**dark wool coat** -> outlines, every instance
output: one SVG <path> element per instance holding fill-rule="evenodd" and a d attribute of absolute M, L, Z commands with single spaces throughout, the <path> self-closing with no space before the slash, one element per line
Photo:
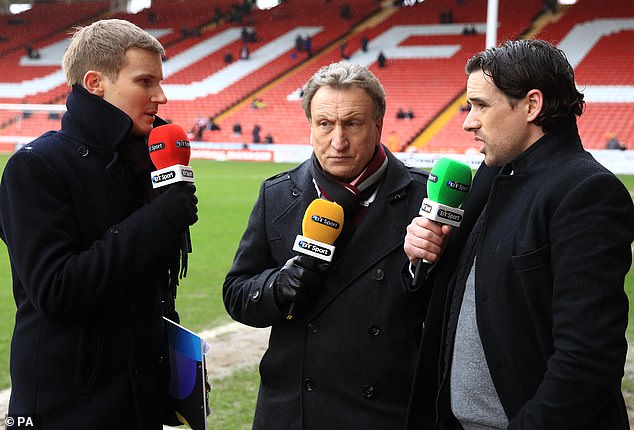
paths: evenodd
<path fill-rule="evenodd" d="M 276 306 L 271 283 L 283 264 L 294 255 L 292 249 L 295 238 L 300 233 L 305 209 L 318 196 L 309 169 L 310 161 L 264 182 L 224 286 L 224 302 L 229 313 L 236 320 L 255 327 L 272 326 L 268 349 L 260 364 L 261 382 L 253 428 L 258 429 L 392 429 L 403 426 L 422 324 L 422 300 L 406 292 L 411 276 L 405 271 L 407 260 L 402 247 L 407 225 L 417 213 L 426 194 L 426 173 L 406 167 L 388 151 L 389 162 L 385 178 L 367 215 L 344 249 L 336 249 L 331 275 L 323 287 L 316 304 L 310 311 L 298 312 L 290 322 Z"/>
<path fill-rule="evenodd" d="M 628 299 L 624 291 L 624 278 L 631 265 L 631 244 L 634 237 L 634 208 L 631 197 L 621 182 L 583 150 L 575 122 L 571 121 L 548 133 L 502 170 L 482 167 L 475 178 L 472 192 L 465 203 L 465 222 L 453 235 L 448 247 L 425 287 L 433 289 L 409 415 L 408 429 L 457 428 L 450 409 L 449 382 L 455 332 L 468 267 L 456 267 L 464 243 L 486 202 L 482 230 L 476 243 L 476 305 L 478 329 L 493 382 L 509 421 L 509 429 L 540 430 L 578 429 L 601 430 L 630 428 L 620 387 L 627 349 L 625 334 L 628 317 Z M 441 422 L 434 426 L 434 404 Z"/>
<path fill-rule="evenodd" d="M 8 248 L 13 278 L 13 289 L 17 310 L 11 349 L 12 393 L 8 412 L 14 414 L 38 414 L 45 430 L 134 428 L 161 429 L 161 370 L 163 330 L 160 287 L 167 275 L 167 261 L 179 248 L 179 235 L 148 202 L 151 165 L 144 140 L 134 141 L 129 134 L 133 122 L 122 111 L 79 87 L 74 87 L 67 101 L 68 111 L 63 115 L 61 131 L 47 133 L 16 152 L 7 163 L 0 188 L 0 233 Z"/>

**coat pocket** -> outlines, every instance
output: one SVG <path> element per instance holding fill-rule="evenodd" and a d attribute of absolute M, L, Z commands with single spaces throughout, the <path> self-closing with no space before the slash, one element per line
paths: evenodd
<path fill-rule="evenodd" d="M 515 277 L 524 299 L 535 331 L 536 340 L 539 344 L 544 360 L 553 353 L 552 329 L 553 321 L 553 279 L 551 267 L 550 244 L 547 244 L 537 249 L 521 255 L 512 256 L 511 261 Z"/>
<path fill-rule="evenodd" d="M 95 385 L 101 372 L 103 353 L 103 322 L 100 321 L 93 324 L 84 324 L 80 329 L 77 347 L 76 378 L 75 377 L 77 393 L 87 393 L 91 391 Z"/>

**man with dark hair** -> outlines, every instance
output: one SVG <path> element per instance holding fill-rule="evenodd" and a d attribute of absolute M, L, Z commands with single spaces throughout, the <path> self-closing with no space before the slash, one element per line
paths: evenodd
<path fill-rule="evenodd" d="M 625 333 L 628 320 L 628 300 L 624 290 L 624 278 L 632 263 L 631 244 L 634 237 L 634 208 L 631 197 L 621 182 L 584 150 L 577 130 L 576 117 L 582 114 L 583 96 L 575 87 L 574 73 L 563 52 L 543 40 L 510 41 L 476 55 L 467 62 L 467 99 L 471 107 L 462 127 L 473 134 L 485 158 L 465 203 L 463 225 L 450 235 L 452 229 L 417 216 L 408 227 L 404 247 L 412 265 L 422 258 L 435 263 L 422 287 L 430 296 L 417 374 L 411 396 L 408 429 L 629 429 L 628 418 L 620 388 L 627 348 Z"/>

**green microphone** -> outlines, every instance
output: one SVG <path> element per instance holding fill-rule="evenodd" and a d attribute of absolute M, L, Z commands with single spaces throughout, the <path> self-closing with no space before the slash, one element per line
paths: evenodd
<path fill-rule="evenodd" d="M 467 164 L 447 158 L 440 158 L 434 165 L 430 173 L 427 183 L 427 197 L 423 199 L 419 215 L 436 222 L 453 226 L 459 227 L 463 218 L 464 211 L 459 208 L 468 194 L 472 180 L 472 174 L 471 169 Z M 417 265 L 413 282 L 414 287 L 420 287 L 432 262 L 423 259 Z"/>

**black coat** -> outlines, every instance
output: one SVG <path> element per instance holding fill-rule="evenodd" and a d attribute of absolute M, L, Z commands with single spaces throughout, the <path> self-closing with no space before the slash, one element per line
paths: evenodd
<path fill-rule="evenodd" d="M 309 204 L 317 197 L 308 162 L 264 182 L 224 286 L 224 302 L 229 313 L 236 320 L 255 327 L 272 326 L 268 349 L 260 364 L 261 383 L 253 427 L 257 429 L 390 429 L 403 427 L 422 323 L 422 300 L 405 292 L 412 278 L 405 270 L 408 261 L 402 249 L 406 226 L 417 213 L 426 194 L 426 173 L 406 167 L 388 152 L 389 161 L 385 178 L 365 218 L 344 249 L 337 248 L 331 274 L 312 310 L 298 313 L 290 322 L 276 306 L 271 284 L 277 271 L 293 254 L 293 242 L 301 230 L 302 219 Z"/>
<path fill-rule="evenodd" d="M 149 203 L 151 165 L 144 139 L 134 139 L 129 134 L 133 122 L 123 112 L 80 87 L 74 87 L 67 101 L 68 112 L 62 117 L 62 130 L 47 133 L 16 152 L 6 164 L 0 189 L 0 233 L 8 247 L 17 312 L 11 348 L 12 391 L 9 412 L 13 414 L 38 414 L 46 430 L 134 428 L 161 429 L 161 398 L 163 329 L 161 303 L 161 287 L 166 281 L 168 260 L 179 250 L 179 235 Z"/>
<path fill-rule="evenodd" d="M 512 429 L 554 430 L 567 428 L 601 430 L 630 428 L 620 387 L 627 349 L 625 337 L 628 315 L 628 300 L 623 288 L 625 275 L 631 266 L 631 244 L 634 237 L 634 207 L 630 196 L 621 182 L 583 150 L 574 122 L 570 122 L 548 133 L 499 173 L 499 169 L 482 167 L 476 177 L 472 191 L 464 206 L 465 217 L 430 279 L 433 289 L 410 410 L 409 429 L 434 429 L 434 405 L 437 400 L 440 428 L 453 428 L 449 396 L 449 379 L 455 332 L 465 282 L 452 282 L 452 277 L 464 277 L 468 270 L 456 266 L 464 243 L 486 202 L 482 230 L 476 244 L 476 304 L 478 329 L 493 382 Z"/>

